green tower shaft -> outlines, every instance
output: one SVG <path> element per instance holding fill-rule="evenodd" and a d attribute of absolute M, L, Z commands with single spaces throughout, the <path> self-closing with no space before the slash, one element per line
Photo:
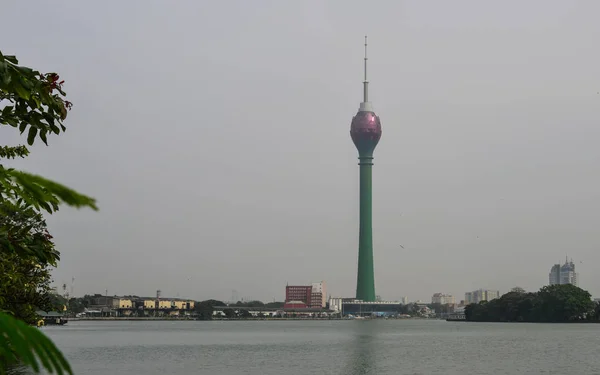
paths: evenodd
<path fill-rule="evenodd" d="M 372 228 L 372 164 L 373 156 L 359 156 L 360 176 L 360 215 L 358 268 L 357 279 L 356 298 L 368 302 L 376 301 L 374 273 L 373 243 Z"/>

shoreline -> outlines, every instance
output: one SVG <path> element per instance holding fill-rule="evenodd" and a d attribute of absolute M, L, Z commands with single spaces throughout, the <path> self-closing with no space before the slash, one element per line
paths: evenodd
<path fill-rule="evenodd" d="M 583 320 L 577 321 L 550 322 L 542 322 L 520 321 L 475 321 L 461 320 L 468 323 L 497 323 L 520 324 L 596 324 L 600 323 L 600 320 L 596 321 Z"/>
<path fill-rule="evenodd" d="M 348 320 L 350 319 L 336 318 L 256 318 L 234 319 L 225 319 L 219 318 L 208 320 L 204 320 L 193 318 L 175 318 L 153 317 L 97 317 L 93 318 L 89 317 L 87 318 L 68 318 L 68 321 L 269 321 L 292 320 Z"/>
<path fill-rule="evenodd" d="M 300 318 L 296 317 L 276 318 L 255 318 L 229 319 L 217 318 L 209 320 L 202 320 L 188 317 L 180 318 L 152 317 L 86 317 L 84 318 L 67 318 L 67 322 L 78 321 L 288 321 L 292 320 L 297 321 L 311 321 L 354 320 L 349 318 Z M 364 319 L 367 320 L 443 320 L 441 319 L 413 318 L 397 318 L 399 319 L 390 318 L 386 319 L 377 318 L 373 319 Z"/>

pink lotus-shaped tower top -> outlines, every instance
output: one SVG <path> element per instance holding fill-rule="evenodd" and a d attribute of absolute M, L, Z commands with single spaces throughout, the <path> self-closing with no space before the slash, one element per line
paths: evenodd
<path fill-rule="evenodd" d="M 368 100 L 367 62 L 367 38 L 365 35 L 364 79 L 363 86 L 363 102 L 361 102 L 359 110 L 352 120 L 350 132 L 353 141 L 359 152 L 360 156 L 372 157 L 373 152 L 381 137 L 382 132 L 380 119 L 374 112 L 371 104 Z"/>
<path fill-rule="evenodd" d="M 381 137 L 382 133 L 380 118 L 372 111 L 359 111 L 353 119 L 351 125 L 350 134 L 352 139 L 360 154 L 372 154 Z"/>

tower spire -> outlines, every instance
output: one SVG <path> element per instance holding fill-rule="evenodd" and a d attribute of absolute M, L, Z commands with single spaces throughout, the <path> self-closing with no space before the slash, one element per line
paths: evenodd
<path fill-rule="evenodd" d="M 365 34 L 365 41 L 364 48 L 365 46 L 364 65 L 364 72 L 363 91 L 363 102 L 368 102 L 368 83 L 369 83 L 367 79 L 367 59 L 368 61 L 367 52 L 367 37 Z"/>
<path fill-rule="evenodd" d="M 364 52 L 365 50 L 364 59 L 364 70 L 363 93 L 363 100 L 360 105 L 359 111 L 366 112 L 373 112 L 372 106 L 368 99 L 368 85 L 369 83 L 367 79 L 367 59 L 368 61 L 367 52 L 367 37 L 365 34 Z"/>

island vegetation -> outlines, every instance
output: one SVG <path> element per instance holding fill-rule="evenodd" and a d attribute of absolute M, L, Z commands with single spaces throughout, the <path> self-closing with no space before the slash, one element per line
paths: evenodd
<path fill-rule="evenodd" d="M 549 323 L 586 322 L 600 322 L 600 305 L 592 301 L 590 293 L 576 286 L 569 284 L 553 285 L 542 287 L 538 292 L 528 293 L 521 289 L 514 289 L 498 298 L 490 301 L 483 301 L 477 304 L 470 304 L 465 307 L 465 320 L 476 322 L 526 322 Z"/>
<path fill-rule="evenodd" d="M 5 373 L 10 366 L 21 365 L 27 366 L 37 373 L 43 368 L 50 373 L 72 373 L 70 366 L 56 346 L 40 331 L 31 325 L 38 319 L 36 311 L 51 308 L 50 293 L 50 269 L 57 266 L 60 256 L 47 229 L 43 214 L 51 214 L 57 211 L 61 205 L 97 209 L 94 198 L 83 195 L 65 186 L 37 175 L 17 170 L 6 165 L 6 160 L 27 157 L 30 151 L 26 145 L 0 145 L 0 373 Z M 17 58 L 0 52 L 0 126 L 13 128 L 26 135 L 27 146 L 32 146 L 37 139 L 47 145 L 49 136 L 59 134 L 67 130 L 63 123 L 72 104 L 65 100 L 64 83 L 56 73 L 44 73 L 19 65 Z"/>

